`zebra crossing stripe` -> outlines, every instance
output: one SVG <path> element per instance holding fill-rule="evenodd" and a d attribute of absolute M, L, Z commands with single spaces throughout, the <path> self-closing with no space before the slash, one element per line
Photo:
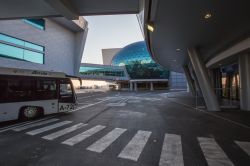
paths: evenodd
<path fill-rule="evenodd" d="M 120 158 L 127 159 L 135 161 L 137 161 L 140 156 L 141 153 L 149 138 L 151 134 L 151 132 L 147 131 L 143 131 L 139 130 L 136 134 L 126 146 L 118 156 Z"/>
<path fill-rule="evenodd" d="M 37 129 L 27 132 L 26 133 L 26 134 L 31 135 L 36 135 L 41 133 L 47 131 L 60 127 L 70 123 L 72 123 L 72 121 L 63 121 L 58 123 L 57 123 L 47 126 Z"/>
<path fill-rule="evenodd" d="M 235 141 L 236 144 L 242 149 L 250 156 L 250 142 L 245 142 Z"/>
<path fill-rule="evenodd" d="M 105 126 L 99 125 L 96 126 L 84 132 L 73 137 L 68 139 L 61 143 L 64 144 L 72 146 L 78 143 L 91 136 L 105 128 Z"/>
<path fill-rule="evenodd" d="M 88 125 L 86 124 L 80 123 L 72 126 L 58 131 L 50 134 L 43 137 L 41 138 L 48 140 L 53 140 L 64 135 L 74 131 L 83 127 L 84 126 Z"/>
<path fill-rule="evenodd" d="M 117 139 L 128 129 L 116 128 L 110 132 L 106 135 L 97 141 L 93 144 L 88 147 L 87 150 L 89 150 L 95 152 L 101 153 L 102 152 Z"/>
<path fill-rule="evenodd" d="M 53 122 L 60 120 L 58 119 L 55 118 L 51 119 L 39 122 L 32 124 L 27 125 L 20 127 L 18 127 L 11 130 L 17 131 L 20 131 L 35 127 L 39 126 Z"/>
<path fill-rule="evenodd" d="M 24 122 L 19 123 L 15 124 L 0 128 L 0 133 L 10 130 L 20 127 L 25 126 L 27 125 L 36 123 L 42 121 L 53 118 L 54 117 L 56 116 L 51 116 L 49 117 L 44 118 L 36 120 L 35 120 Z"/>
<path fill-rule="evenodd" d="M 198 140 L 207 162 L 209 166 L 233 166 L 233 164 L 228 158 L 224 152 L 221 148 L 216 142 L 213 138 L 207 138 L 199 137 Z"/>
<path fill-rule="evenodd" d="M 163 143 L 161 155 L 159 163 L 159 166 L 184 166 L 183 157 L 182 149 L 181 136 L 173 134 L 165 134 L 164 142 Z"/>

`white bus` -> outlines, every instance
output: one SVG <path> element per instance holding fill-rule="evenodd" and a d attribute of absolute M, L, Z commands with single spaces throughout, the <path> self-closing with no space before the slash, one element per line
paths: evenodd
<path fill-rule="evenodd" d="M 26 120 L 35 118 L 44 115 L 56 113 L 69 111 L 75 109 L 76 103 L 76 96 L 70 78 L 67 78 L 64 73 L 43 71 L 22 69 L 6 68 L 0 68 L 0 122 L 14 120 L 18 119 L 22 120 Z"/>

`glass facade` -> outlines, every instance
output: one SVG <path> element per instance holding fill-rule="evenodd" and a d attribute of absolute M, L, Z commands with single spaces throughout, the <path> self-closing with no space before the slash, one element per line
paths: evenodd
<path fill-rule="evenodd" d="M 187 84 L 186 79 L 183 73 L 179 73 L 171 71 L 170 78 L 170 85 L 172 89 L 185 89 L 187 88 Z"/>
<path fill-rule="evenodd" d="M 25 22 L 31 25 L 36 28 L 41 30 L 45 30 L 45 20 L 43 19 L 24 19 L 24 23 Z"/>
<path fill-rule="evenodd" d="M 146 44 L 143 40 L 139 42 L 133 43 L 125 47 L 116 54 L 112 60 L 111 65 L 116 66 L 125 66 L 130 77 L 130 78 L 135 79 L 168 79 L 169 77 L 169 71 L 165 69 L 161 66 L 160 65 L 155 63 L 147 50 Z"/>
<path fill-rule="evenodd" d="M 239 100 L 240 93 L 240 89 L 239 74 L 238 64 L 233 64 L 229 65 L 226 66 L 222 67 L 221 68 L 221 86 L 222 98 L 228 99 Z"/>
<path fill-rule="evenodd" d="M 82 66 L 81 68 L 80 66 L 80 74 L 86 75 L 99 76 L 106 76 L 121 77 L 125 77 L 125 75 L 124 70 L 120 69 L 114 69 L 111 67 L 106 66 L 98 67 L 91 67 L 85 66 L 87 67 Z"/>
<path fill-rule="evenodd" d="M 0 34 L 0 57 L 4 57 L 9 58 L 26 61 L 35 63 L 44 64 L 44 47 L 39 45 L 34 44 L 29 42 L 18 39 L 4 34 Z"/>

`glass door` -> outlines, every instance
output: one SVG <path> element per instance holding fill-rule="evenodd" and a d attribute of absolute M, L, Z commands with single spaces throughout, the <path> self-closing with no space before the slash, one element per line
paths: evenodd
<path fill-rule="evenodd" d="M 64 112 L 74 110 L 76 105 L 75 106 L 76 100 L 76 99 L 72 84 L 70 80 L 60 80 L 59 89 L 59 112 Z"/>
<path fill-rule="evenodd" d="M 222 83 L 222 97 L 227 99 L 238 100 L 239 100 L 239 74 L 237 73 L 230 74 L 226 73 L 228 74 L 223 74 L 222 77 L 221 81 Z"/>
<path fill-rule="evenodd" d="M 74 103 L 74 95 L 73 90 L 70 83 L 60 83 L 60 97 L 59 102 L 68 103 Z"/>

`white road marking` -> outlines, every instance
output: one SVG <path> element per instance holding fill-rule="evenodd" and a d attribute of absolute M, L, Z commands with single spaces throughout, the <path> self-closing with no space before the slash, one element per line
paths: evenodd
<path fill-rule="evenodd" d="M 122 107 L 126 105 L 127 103 L 126 102 L 130 99 L 126 98 L 121 98 L 121 100 L 117 102 L 113 103 L 109 103 L 105 105 L 107 106 L 118 107 Z M 119 99 L 118 98 L 118 100 L 119 100 Z"/>
<path fill-rule="evenodd" d="M 80 123 L 72 126 L 58 131 L 50 134 L 43 137 L 41 138 L 48 140 L 53 140 L 64 135 L 74 131 L 83 127 L 84 126 L 88 125 L 86 124 Z"/>
<path fill-rule="evenodd" d="M 161 98 L 149 97 L 133 96 L 131 96 L 130 95 L 129 100 L 137 100 L 142 101 L 140 100 L 152 101 L 156 101 L 163 100 Z"/>
<path fill-rule="evenodd" d="M 89 96 L 77 97 L 77 99 L 83 99 L 93 97 L 98 95 L 91 95 Z"/>
<path fill-rule="evenodd" d="M 90 104 L 83 106 L 77 108 L 71 111 L 68 111 L 68 113 L 73 112 L 86 108 L 99 104 L 106 101 L 111 100 L 109 99 L 111 98 L 107 99 L 91 104 Z"/>
<path fill-rule="evenodd" d="M 130 99 L 128 98 L 124 98 L 123 100 L 119 101 L 119 103 L 125 103 Z"/>
<path fill-rule="evenodd" d="M 56 116 L 51 116 L 49 117 L 48 117 L 41 119 L 24 122 L 20 122 L 22 123 L 15 124 L 0 128 L 0 133 L 3 132 L 14 129 L 15 128 L 23 126 L 30 124 L 36 123 L 42 121 L 53 118 L 54 117 Z"/>
<path fill-rule="evenodd" d="M 135 161 L 137 161 L 140 156 L 141 152 L 143 151 L 144 147 L 146 144 L 151 134 L 151 132 L 147 131 L 143 131 L 139 130 L 129 143 L 126 146 L 118 156 L 120 158 L 129 159 Z"/>
<path fill-rule="evenodd" d="M 222 149 L 221 148 L 216 142 L 213 138 L 205 138 L 199 137 L 198 140 L 207 162 L 209 166 L 233 166 L 233 164 L 229 159 Z"/>
<path fill-rule="evenodd" d="M 91 97 L 103 95 L 102 93 L 100 94 L 91 95 L 87 96 L 77 97 L 77 99 L 83 99 Z"/>
<path fill-rule="evenodd" d="M 159 163 L 159 166 L 184 166 L 183 157 L 182 149 L 181 136 L 173 134 L 165 134 L 164 142 L 163 143 L 161 155 Z"/>
<path fill-rule="evenodd" d="M 68 139 L 61 143 L 64 144 L 72 146 L 82 141 L 98 132 L 105 128 L 105 126 L 98 125 L 84 132 L 73 137 Z"/>
<path fill-rule="evenodd" d="M 106 105 L 106 106 L 119 107 L 125 106 L 127 104 L 125 103 L 109 103 L 107 104 Z"/>
<path fill-rule="evenodd" d="M 129 100 L 128 103 L 140 103 L 142 101 L 140 100 Z"/>
<path fill-rule="evenodd" d="M 134 118 L 132 119 L 137 118 L 142 118 L 148 115 L 145 113 L 132 111 L 130 110 L 118 110 L 120 111 L 116 111 L 116 116 L 120 118 Z"/>
<path fill-rule="evenodd" d="M 11 130 L 17 131 L 20 131 L 35 127 L 39 126 L 53 122 L 60 120 L 58 119 L 55 118 L 47 120 L 32 124 L 27 125 L 20 127 L 18 127 Z"/>
<path fill-rule="evenodd" d="M 110 132 L 106 135 L 97 141 L 93 144 L 88 147 L 87 150 L 89 150 L 95 152 L 101 153 L 102 152 L 117 139 L 128 129 L 116 128 Z"/>
<path fill-rule="evenodd" d="M 79 102 L 76 104 L 81 105 L 85 105 L 93 103 L 90 101 L 86 102 L 83 102 L 79 103 Z"/>
<path fill-rule="evenodd" d="M 240 147 L 250 156 L 250 142 L 245 142 L 235 141 L 236 144 Z"/>
<path fill-rule="evenodd" d="M 57 128 L 63 126 L 67 124 L 72 123 L 72 121 L 64 121 L 57 123 L 47 126 L 37 129 L 27 132 L 26 133 L 26 134 L 31 135 L 36 135 L 41 133 L 44 132 Z"/>

